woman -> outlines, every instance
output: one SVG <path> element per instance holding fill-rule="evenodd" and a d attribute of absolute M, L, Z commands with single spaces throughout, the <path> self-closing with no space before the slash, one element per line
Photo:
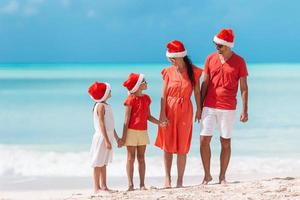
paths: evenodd
<path fill-rule="evenodd" d="M 192 135 L 193 117 L 193 109 L 191 99 L 192 92 L 194 91 L 194 95 L 197 107 L 195 117 L 195 121 L 200 121 L 201 115 L 201 105 L 199 79 L 202 73 L 202 69 L 195 67 L 187 56 L 187 53 L 182 42 L 175 40 L 168 43 L 166 55 L 173 65 L 162 70 L 163 82 L 161 102 L 160 121 L 167 123 L 167 127 L 159 127 L 155 145 L 165 151 L 164 152 L 165 176 L 165 188 L 171 188 L 171 170 L 173 154 L 177 154 L 177 168 L 178 174 L 176 187 L 182 187 L 183 183 L 183 179 L 186 163 L 186 154 L 189 152 Z"/>

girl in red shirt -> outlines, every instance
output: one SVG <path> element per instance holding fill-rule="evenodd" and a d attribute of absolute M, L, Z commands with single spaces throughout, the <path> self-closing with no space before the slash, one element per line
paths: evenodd
<path fill-rule="evenodd" d="M 150 143 L 149 138 L 147 131 L 147 122 L 148 120 L 155 124 L 159 125 L 161 122 L 151 115 L 150 108 L 151 100 L 149 96 L 145 94 L 143 94 L 143 90 L 147 90 L 147 83 L 145 79 L 143 74 L 139 74 L 131 73 L 128 78 L 122 85 L 127 88 L 129 92 L 129 95 L 126 99 L 124 103 L 125 107 L 125 118 L 123 130 L 122 142 L 127 148 L 127 167 L 126 165 L 128 180 L 128 191 L 134 190 L 133 178 L 134 170 L 134 163 L 136 155 L 137 155 L 138 164 L 140 180 L 140 189 L 145 190 L 144 177 L 145 179 L 145 155 L 146 145 Z"/>

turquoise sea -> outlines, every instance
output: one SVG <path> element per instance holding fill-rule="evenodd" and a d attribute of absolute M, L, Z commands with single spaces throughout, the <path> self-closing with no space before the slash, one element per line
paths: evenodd
<path fill-rule="evenodd" d="M 159 112 L 160 90 L 162 83 L 160 71 L 169 64 L 145 64 L 137 63 L 135 64 L 0 64 L 0 177 L 15 176 L 25 177 L 36 176 L 90 176 L 89 159 L 88 153 L 93 133 L 92 114 L 93 103 L 87 92 L 88 87 L 96 80 L 110 82 L 112 89 L 112 97 L 109 101 L 113 108 L 116 124 L 116 130 L 121 136 L 124 113 L 123 101 L 128 94 L 122 84 L 130 72 L 144 73 L 149 84 L 146 93 L 152 97 L 151 111 L 153 115 L 158 117 Z M 292 173 L 299 172 L 300 164 L 300 108 L 299 104 L 300 94 L 300 64 L 248 64 L 249 76 L 248 80 L 249 88 L 249 122 L 245 124 L 240 123 L 237 118 L 232 144 L 232 161 L 229 167 L 229 173 Z M 162 152 L 153 145 L 156 135 L 157 127 L 149 123 L 149 130 L 151 142 L 147 150 L 147 176 L 163 176 Z M 199 152 L 199 135 L 200 125 L 195 122 L 186 175 L 202 175 L 202 169 Z M 110 169 L 110 176 L 125 176 L 126 152 L 124 148 L 120 149 L 115 148 L 115 157 Z M 212 170 L 216 173 L 218 172 L 218 157 L 220 149 L 218 132 L 216 129 L 212 144 L 213 158 Z M 238 114 L 241 108 L 239 100 Z"/>

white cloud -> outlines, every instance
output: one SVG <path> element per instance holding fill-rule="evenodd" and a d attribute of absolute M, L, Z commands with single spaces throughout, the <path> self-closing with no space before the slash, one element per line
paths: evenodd
<path fill-rule="evenodd" d="M 71 6 L 72 3 L 71 0 L 61 0 L 61 4 L 65 7 L 67 8 Z"/>
<path fill-rule="evenodd" d="M 45 2 L 45 0 L 28 0 L 29 3 L 36 4 L 40 4 Z"/>
<path fill-rule="evenodd" d="M 40 9 L 40 6 L 46 2 L 46 0 L 31 0 L 23 1 L 11 0 L 5 5 L 1 7 L 0 8 L 0 14 L 12 15 L 19 14 L 27 16 L 32 16 L 38 14 Z"/>
<path fill-rule="evenodd" d="M 22 10 L 23 14 L 26 16 L 33 16 L 38 14 L 40 10 L 40 6 L 46 2 L 46 0 L 28 0 L 26 4 L 24 6 Z"/>
<path fill-rule="evenodd" d="M 87 11 L 87 17 L 90 18 L 94 18 L 96 16 L 96 12 L 92 9 L 91 9 Z"/>
<path fill-rule="evenodd" d="M 38 11 L 37 7 L 33 6 L 27 6 L 23 9 L 23 13 L 27 16 L 32 16 L 38 14 L 39 11 Z"/>
<path fill-rule="evenodd" d="M 10 1 L 5 5 L 2 7 L 0 7 L 0 13 L 3 14 L 14 14 L 19 11 L 20 6 L 18 2 L 14 0 Z"/>

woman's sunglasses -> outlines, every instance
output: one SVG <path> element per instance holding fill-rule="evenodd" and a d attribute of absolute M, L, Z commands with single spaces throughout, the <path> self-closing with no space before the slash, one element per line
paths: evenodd
<path fill-rule="evenodd" d="M 144 80 L 140 83 L 143 84 L 147 84 L 147 82 L 148 81 Z"/>

